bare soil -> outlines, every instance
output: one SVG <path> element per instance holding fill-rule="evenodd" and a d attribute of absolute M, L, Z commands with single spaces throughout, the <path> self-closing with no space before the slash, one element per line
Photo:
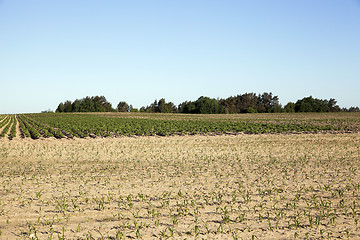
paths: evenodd
<path fill-rule="evenodd" d="M 344 134 L 250 135 L 186 136 L 160 137 L 130 137 L 86 139 L 47 139 L 33 140 L 16 138 L 12 141 L 0 139 L 0 221 L 1 239 L 48 239 L 52 237 L 58 239 L 90 239 L 94 238 L 123 239 L 127 238 L 158 239 L 317 239 L 325 238 L 359 239 L 360 197 L 360 133 Z"/>

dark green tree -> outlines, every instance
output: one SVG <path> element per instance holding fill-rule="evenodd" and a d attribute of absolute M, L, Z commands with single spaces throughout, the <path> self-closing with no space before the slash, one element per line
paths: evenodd
<path fill-rule="evenodd" d="M 196 107 L 195 102 L 190 101 L 186 101 L 178 105 L 178 111 L 181 113 L 197 113 L 196 111 Z"/>
<path fill-rule="evenodd" d="M 295 103 L 295 111 L 298 112 L 325 112 L 336 111 L 340 111 L 340 109 L 336 104 L 336 100 L 331 98 L 330 100 L 313 98 L 314 97 L 310 96 L 299 100 Z"/>
<path fill-rule="evenodd" d="M 335 104 L 338 102 L 334 99 L 332 98 L 330 98 L 330 100 L 328 102 L 328 107 L 330 112 L 340 112 L 341 110 L 339 106 Z"/>
<path fill-rule="evenodd" d="M 159 101 L 155 100 L 151 105 L 146 107 L 145 110 L 146 112 L 161 113 L 168 113 L 177 112 L 177 109 L 175 105 L 171 102 L 168 102 L 168 104 L 164 98 L 161 98 Z M 140 110 L 141 112 L 141 109 Z"/>
<path fill-rule="evenodd" d="M 349 109 L 345 109 L 345 111 L 350 112 L 360 112 L 360 108 L 358 107 L 350 107 Z"/>
<path fill-rule="evenodd" d="M 65 100 L 64 107 L 64 112 L 72 112 L 72 105 L 71 101 L 67 100 L 66 102 Z"/>
<path fill-rule="evenodd" d="M 196 108 L 196 112 L 202 114 L 215 114 L 224 113 L 224 109 L 223 108 L 219 103 L 219 101 L 213 98 L 211 98 L 202 96 L 200 97 L 199 97 L 195 103 Z"/>
<path fill-rule="evenodd" d="M 165 113 L 172 113 L 177 111 L 176 107 L 172 102 L 168 102 L 168 104 L 163 97 L 162 99 L 159 100 L 158 105 L 158 112 Z"/>
<path fill-rule="evenodd" d="M 287 103 L 284 107 L 284 111 L 288 113 L 294 113 L 295 111 L 295 103 L 291 102 Z"/>
<path fill-rule="evenodd" d="M 271 93 L 264 92 L 264 93 L 258 96 L 257 111 L 260 112 L 266 113 L 275 112 L 280 112 L 281 110 L 281 105 L 279 104 L 279 100 L 278 96 L 272 96 L 274 95 L 270 92 Z"/>
<path fill-rule="evenodd" d="M 136 108 L 134 108 L 131 104 L 129 107 L 129 112 L 138 112 L 140 111 Z"/>
<path fill-rule="evenodd" d="M 65 103 L 60 103 L 56 111 L 59 112 L 106 112 L 115 111 L 112 107 L 110 103 L 108 102 L 104 96 L 101 96 L 89 97 L 88 96 L 82 99 L 76 99 L 73 103 L 69 100 L 64 102 Z"/>
<path fill-rule="evenodd" d="M 81 108 L 81 100 L 76 99 L 72 104 L 72 111 L 75 112 L 80 112 Z"/>
<path fill-rule="evenodd" d="M 61 113 L 65 111 L 64 103 L 61 102 L 58 106 L 56 110 L 56 113 Z"/>
<path fill-rule="evenodd" d="M 130 110 L 130 106 L 124 101 L 120 101 L 117 106 L 117 111 L 122 112 L 129 112 Z"/>

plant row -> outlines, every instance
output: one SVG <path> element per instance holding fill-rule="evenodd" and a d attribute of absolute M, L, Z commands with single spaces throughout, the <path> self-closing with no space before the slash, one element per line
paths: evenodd
<path fill-rule="evenodd" d="M 0 129 L 4 127 L 10 120 L 10 116 L 9 115 L 5 115 L 1 120 L 0 118 Z"/>
<path fill-rule="evenodd" d="M 8 115 L 0 115 L 0 125 L 1 123 L 7 116 Z"/>
<path fill-rule="evenodd" d="M 16 115 L 14 115 L 12 116 L 13 122 L 10 132 L 9 138 L 10 140 L 16 137 L 16 130 L 17 124 Z"/>
<path fill-rule="evenodd" d="M 148 136 L 157 135 L 161 136 L 176 135 L 215 134 L 236 134 L 240 133 L 255 134 L 278 133 L 312 133 L 330 131 L 342 132 L 359 130 L 359 123 L 352 119 L 338 119 L 334 118 L 324 119 L 268 118 L 270 119 L 257 117 L 251 118 L 232 118 L 230 114 L 225 118 L 214 116 L 213 118 L 199 117 L 201 115 L 184 115 L 187 117 L 178 117 L 181 115 L 165 115 L 163 118 L 156 114 L 113 115 L 81 114 L 64 113 L 60 114 L 35 114 L 5 115 L 0 123 L 0 128 L 4 128 L 0 136 L 5 136 L 11 127 L 9 138 L 11 139 L 16 136 L 16 117 L 18 120 L 22 138 L 30 138 L 34 139 L 54 137 L 57 138 L 71 138 L 131 136 Z"/>
<path fill-rule="evenodd" d="M 0 128 L 4 127 L 0 135 L 0 138 L 2 138 L 6 136 L 9 131 L 10 127 L 11 129 L 11 131 L 9 137 L 10 138 L 12 139 L 16 134 L 16 124 L 15 115 L 10 115 L 12 116 L 7 117 L 7 119 L 6 119 L 0 123 Z"/>
<path fill-rule="evenodd" d="M 136 118 L 131 118 L 111 117 L 89 114 L 33 114 L 26 117 L 30 122 L 39 127 L 45 125 L 50 126 L 50 129 L 54 128 L 59 129 L 70 134 L 75 137 L 85 137 L 89 136 L 94 137 L 125 136 L 134 135 L 141 136 L 158 135 L 162 136 L 184 134 L 205 134 L 214 133 L 218 134 L 229 133 L 248 133 L 252 134 L 273 133 L 306 132 L 328 131 L 332 129 L 330 125 L 322 126 L 310 125 L 295 123 L 289 123 L 285 124 L 243 121 L 231 121 L 187 120 L 146 119 Z"/>
<path fill-rule="evenodd" d="M 33 139 L 38 139 L 42 137 L 48 138 L 49 137 L 61 138 L 65 137 L 61 131 L 50 127 L 43 124 L 39 122 L 27 117 L 24 115 L 20 115 L 19 118 L 20 127 L 22 134 L 23 132 L 23 137 L 30 137 Z"/>
<path fill-rule="evenodd" d="M 63 138 L 65 137 L 62 131 L 55 129 L 49 126 L 43 124 L 30 118 L 26 117 L 25 117 L 27 122 L 36 128 L 44 137 L 48 137 Z"/>

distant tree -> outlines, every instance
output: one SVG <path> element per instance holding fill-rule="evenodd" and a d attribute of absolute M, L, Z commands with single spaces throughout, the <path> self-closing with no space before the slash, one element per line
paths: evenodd
<path fill-rule="evenodd" d="M 80 112 L 95 112 L 95 106 L 94 102 L 91 97 L 88 96 L 82 99 L 81 100 L 81 105 Z"/>
<path fill-rule="evenodd" d="M 111 103 L 108 102 L 104 96 L 101 96 L 89 97 L 88 96 L 82 99 L 76 99 L 73 103 L 69 100 L 64 102 L 65 103 L 60 103 L 56 111 L 57 112 L 105 112 L 116 111 L 112 108 Z"/>
<path fill-rule="evenodd" d="M 130 107 L 125 101 L 121 101 L 117 106 L 117 111 L 122 112 L 128 112 L 130 111 Z"/>
<path fill-rule="evenodd" d="M 271 92 L 269 93 L 265 92 L 262 94 L 257 95 L 254 93 L 247 93 L 240 95 L 230 97 L 226 99 L 220 99 L 219 104 L 224 107 L 226 113 L 249 113 L 249 108 L 253 109 L 257 112 L 281 112 L 283 107 L 279 104 L 279 100 L 278 96 L 274 96 Z"/>
<path fill-rule="evenodd" d="M 129 112 L 138 112 L 140 111 L 136 108 L 133 108 L 133 107 L 131 104 L 129 107 Z"/>
<path fill-rule="evenodd" d="M 46 110 L 40 112 L 42 113 L 55 113 L 50 109 Z"/>
<path fill-rule="evenodd" d="M 190 101 L 186 101 L 178 105 L 178 111 L 181 113 L 197 113 L 196 111 L 196 107 L 195 102 Z"/>
<path fill-rule="evenodd" d="M 237 100 L 236 102 L 238 107 L 237 108 L 239 112 L 237 113 L 246 113 L 248 109 L 248 107 L 250 107 L 258 111 L 258 104 L 260 101 L 258 95 L 257 97 L 255 93 L 246 93 L 242 95 L 238 95 Z"/>
<path fill-rule="evenodd" d="M 166 102 L 164 98 L 160 99 L 157 106 L 156 105 L 157 111 L 157 112 L 168 113 L 170 112 L 171 114 L 172 110 L 173 109 L 168 109 Z"/>
<path fill-rule="evenodd" d="M 146 107 L 146 112 L 150 112 L 154 113 L 159 111 L 158 108 L 158 102 L 156 99 L 153 103 Z"/>
<path fill-rule="evenodd" d="M 110 112 L 114 111 L 114 110 L 111 105 L 112 104 L 108 102 L 104 96 L 96 96 L 91 98 L 94 103 L 95 107 L 95 111 L 98 112 Z"/>
<path fill-rule="evenodd" d="M 56 113 L 61 113 L 65 111 L 64 103 L 61 102 L 58 106 L 56 110 Z"/>
<path fill-rule="evenodd" d="M 226 114 L 233 113 L 240 113 L 240 111 L 238 107 L 238 101 L 237 97 L 230 97 L 226 99 L 221 99 L 220 98 L 219 103 L 225 110 L 224 110 Z"/>
<path fill-rule="evenodd" d="M 334 99 L 332 98 L 330 98 L 330 100 L 328 102 L 328 107 L 330 112 L 340 112 L 341 110 L 339 106 L 335 104 L 338 102 Z"/>
<path fill-rule="evenodd" d="M 72 111 L 75 112 L 80 112 L 81 108 L 81 100 L 76 99 L 72 104 Z"/>
<path fill-rule="evenodd" d="M 167 103 L 164 98 L 163 98 L 159 100 L 157 108 L 158 112 L 163 113 L 172 113 L 177 111 L 177 109 L 175 105 L 171 102 L 169 102 Z"/>
<path fill-rule="evenodd" d="M 310 96 L 299 100 L 295 103 L 295 111 L 298 112 L 331 112 L 340 111 L 340 107 L 336 105 L 336 100 L 331 98 L 330 100 L 313 98 L 314 97 Z"/>
<path fill-rule="evenodd" d="M 73 102 L 68 100 L 59 104 L 55 112 L 108 112 L 112 111 L 127 112 L 135 112 L 174 113 L 200 113 L 205 114 L 234 113 L 252 113 L 256 112 L 263 113 L 290 112 L 328 112 L 351 111 L 359 111 L 359 107 L 352 107 L 348 109 L 339 107 L 336 100 L 330 97 L 330 100 L 324 99 L 318 99 L 311 96 L 300 99 L 294 103 L 290 102 L 283 108 L 279 102 L 278 96 L 274 96 L 271 92 L 265 92 L 261 94 L 249 93 L 229 97 L 225 99 L 218 99 L 201 96 L 195 101 L 187 101 L 183 102 L 177 106 L 171 102 L 166 102 L 165 98 L 161 98 L 160 101 L 156 100 L 147 107 L 141 107 L 139 110 L 130 106 L 124 101 L 119 102 L 116 109 L 113 109 L 111 105 L 104 96 L 100 96 L 86 97 L 81 99 L 77 99 Z"/>
<path fill-rule="evenodd" d="M 359 107 L 351 107 L 345 111 L 352 112 L 360 112 L 360 111 Z"/>
<path fill-rule="evenodd" d="M 64 104 L 64 112 L 72 112 L 72 105 L 71 101 L 67 100 Z"/>
<path fill-rule="evenodd" d="M 288 113 L 294 113 L 295 111 L 295 103 L 291 102 L 287 103 L 284 107 L 284 111 Z"/>
<path fill-rule="evenodd" d="M 146 107 L 145 110 L 146 112 L 161 113 L 168 113 L 177 112 L 177 109 L 175 105 L 171 102 L 168 102 L 168 104 L 164 98 L 161 98 L 159 101 L 155 100 L 151 105 Z M 141 109 L 140 110 L 141 112 Z"/>
<path fill-rule="evenodd" d="M 223 108 L 216 99 L 202 96 L 198 98 L 198 99 L 195 103 L 196 108 L 198 113 L 203 114 L 215 114 L 224 113 Z"/>
<path fill-rule="evenodd" d="M 316 112 L 315 99 L 314 100 L 312 96 L 308 96 L 310 97 L 307 97 L 297 101 L 295 104 L 295 111 L 298 112 Z"/>
<path fill-rule="evenodd" d="M 258 96 L 257 109 L 258 112 L 268 113 L 273 112 L 278 112 L 281 107 L 279 103 L 279 99 L 278 96 L 273 96 L 271 92 L 270 93 L 264 92 L 264 93 Z"/>

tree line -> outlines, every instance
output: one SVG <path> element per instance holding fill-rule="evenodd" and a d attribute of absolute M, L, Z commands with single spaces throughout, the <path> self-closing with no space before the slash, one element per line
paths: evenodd
<path fill-rule="evenodd" d="M 283 106 L 279 103 L 279 97 L 269 93 L 265 92 L 261 94 L 247 93 L 229 97 L 225 99 L 218 99 L 202 96 L 194 101 L 187 101 L 180 103 L 177 107 L 173 102 L 168 102 L 163 98 L 156 100 L 148 106 L 144 106 L 139 109 L 135 108 L 124 101 L 119 102 L 116 109 L 112 107 L 111 103 L 103 96 L 86 97 L 81 99 L 77 99 L 72 102 L 68 100 L 59 104 L 55 112 L 139 112 L 162 113 L 177 113 L 200 114 L 225 114 L 248 113 L 277 113 L 286 112 L 290 113 L 299 112 L 338 112 L 342 111 L 353 112 L 360 112 L 359 107 L 341 108 L 337 105 L 337 101 L 332 98 L 328 99 L 318 99 L 311 96 L 300 99 L 295 102 L 290 102 Z"/>

